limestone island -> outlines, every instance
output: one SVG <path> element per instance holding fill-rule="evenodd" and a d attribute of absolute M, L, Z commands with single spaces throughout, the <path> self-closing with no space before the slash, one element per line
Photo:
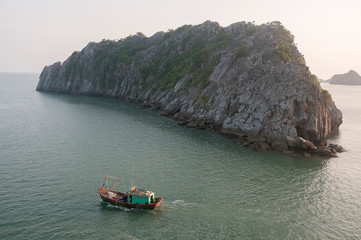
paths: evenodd
<path fill-rule="evenodd" d="M 117 41 L 105 40 L 98 43 L 91 42 L 79 52 L 75 52 L 62 63 L 57 62 L 43 69 L 36 90 L 76 94 L 99 95 L 130 101 L 139 102 L 141 106 L 159 110 L 162 115 L 176 119 L 180 125 L 214 131 L 236 138 L 243 145 L 258 150 L 276 150 L 292 154 L 302 154 L 308 158 L 312 155 L 335 156 L 337 151 L 342 151 L 342 147 L 335 145 L 327 145 L 327 139 L 329 135 L 337 132 L 342 121 L 342 113 L 335 105 L 329 93 L 321 88 L 316 76 L 311 73 L 305 63 L 304 57 L 299 52 L 294 42 L 294 36 L 279 21 L 260 25 L 244 22 L 235 23 L 224 28 L 215 22 L 207 21 L 199 25 L 185 25 L 175 30 L 155 33 L 151 38 L 139 33 Z"/>
<path fill-rule="evenodd" d="M 342 74 L 337 74 L 331 77 L 333 78 L 330 79 L 326 81 L 330 83 L 330 84 L 345 85 L 361 85 L 361 77 L 356 71 L 352 70 L 351 69 L 348 73 Z"/>

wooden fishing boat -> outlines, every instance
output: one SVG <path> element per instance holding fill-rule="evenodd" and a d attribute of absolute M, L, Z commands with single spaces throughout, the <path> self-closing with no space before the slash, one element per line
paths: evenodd
<path fill-rule="evenodd" d="M 117 184 L 121 182 L 121 179 L 113 177 L 107 175 L 105 180 L 101 188 L 98 188 L 98 191 L 103 201 L 114 205 L 118 205 L 130 208 L 135 208 L 154 209 L 163 201 L 164 197 L 155 197 L 155 193 L 153 192 L 142 189 L 138 189 L 133 186 L 127 193 L 123 193 L 118 191 L 112 190 Z M 108 178 L 114 178 L 118 181 L 109 188 L 108 187 Z"/>

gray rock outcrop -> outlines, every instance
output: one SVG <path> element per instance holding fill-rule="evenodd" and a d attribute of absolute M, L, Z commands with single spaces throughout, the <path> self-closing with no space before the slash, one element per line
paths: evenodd
<path fill-rule="evenodd" d="M 37 86 L 37 91 L 65 92 L 75 94 L 90 94 L 101 95 L 140 102 L 146 107 L 160 108 L 162 115 L 171 116 L 179 120 L 181 125 L 187 125 L 200 128 L 221 130 L 254 139 L 262 139 L 258 141 L 260 149 L 293 149 L 286 139 L 303 139 L 317 146 L 325 144 L 330 133 L 337 131 L 342 121 L 342 113 L 337 109 L 328 92 L 321 89 L 316 77 L 309 72 L 302 55 L 298 51 L 291 33 L 278 22 L 260 25 L 243 22 L 236 23 L 224 28 L 217 23 L 208 21 L 202 24 L 194 26 L 187 25 L 166 33 L 160 32 L 148 38 L 139 33 L 119 41 L 103 41 L 99 43 L 89 43 L 81 52 L 75 52 L 63 63 L 58 62 L 44 68 Z"/>

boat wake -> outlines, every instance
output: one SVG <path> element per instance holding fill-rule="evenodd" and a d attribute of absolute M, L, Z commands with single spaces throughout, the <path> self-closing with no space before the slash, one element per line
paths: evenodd
<path fill-rule="evenodd" d="M 127 212 L 136 210 L 138 209 L 128 208 L 118 205 L 113 205 L 102 200 L 100 201 L 101 205 L 102 205 L 107 208 L 112 209 L 117 209 Z"/>
<path fill-rule="evenodd" d="M 184 206 L 190 203 L 187 203 L 183 200 L 175 200 L 171 203 L 174 205 L 177 205 Z"/>
<path fill-rule="evenodd" d="M 186 202 L 183 200 L 175 200 L 171 202 L 164 202 L 164 205 L 172 207 L 184 207 L 195 206 L 198 204 L 194 203 L 190 203 Z"/>

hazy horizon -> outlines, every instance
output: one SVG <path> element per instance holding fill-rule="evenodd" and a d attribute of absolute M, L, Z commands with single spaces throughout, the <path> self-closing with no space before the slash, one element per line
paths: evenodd
<path fill-rule="evenodd" d="M 0 72 L 21 72 L 40 73 L 44 67 L 58 61 L 63 62 L 74 51 L 79 51 L 90 42 L 98 42 L 104 39 L 120 39 L 139 32 L 144 33 L 148 37 L 157 32 L 177 28 L 185 24 L 198 25 L 208 20 L 217 22 L 224 27 L 236 22 L 246 21 L 261 24 L 273 21 L 280 21 L 295 37 L 295 41 L 301 54 L 305 56 L 306 62 L 312 73 L 325 80 L 330 78 L 335 74 L 345 73 L 352 69 L 361 74 L 361 49 L 359 44 L 361 40 L 361 32 L 356 30 L 361 20 L 359 12 L 361 8 L 361 3 L 355 0 L 335 1 L 320 1 L 314 2 L 310 0 L 295 3 L 284 0 L 264 1 L 244 1 L 226 0 L 221 2 L 201 0 L 194 2 L 188 0 L 176 1 L 155 0 L 151 2 L 142 0 L 136 2 L 116 1 L 99 2 L 94 0 L 86 1 L 50 1 L 38 0 L 32 1 L 12 0 L 1 0 L 0 5 L 0 30 L 2 34 L 0 41 Z"/>

